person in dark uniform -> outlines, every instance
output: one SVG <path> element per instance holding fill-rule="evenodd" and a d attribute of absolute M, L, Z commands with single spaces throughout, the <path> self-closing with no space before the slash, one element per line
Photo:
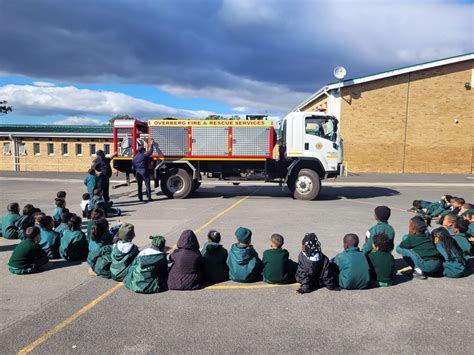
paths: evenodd
<path fill-rule="evenodd" d="M 146 194 L 148 201 L 152 201 L 150 183 L 150 179 L 148 169 L 149 161 L 153 151 L 154 140 L 151 139 L 150 149 L 147 153 L 143 145 L 139 148 L 137 153 L 134 157 L 132 161 L 132 171 L 134 174 L 137 182 L 138 188 L 138 196 L 140 201 L 143 201 L 142 183 L 145 182 Z"/>
<path fill-rule="evenodd" d="M 93 163 L 93 168 L 97 170 L 96 168 L 100 166 L 99 170 L 103 176 L 102 177 L 101 185 L 102 193 L 105 202 L 110 202 L 109 191 L 109 187 L 110 179 L 112 175 L 112 169 L 110 164 L 113 159 L 117 156 L 117 152 L 116 152 L 108 158 L 105 155 L 104 151 L 98 149 L 96 153 L 97 157 Z"/>

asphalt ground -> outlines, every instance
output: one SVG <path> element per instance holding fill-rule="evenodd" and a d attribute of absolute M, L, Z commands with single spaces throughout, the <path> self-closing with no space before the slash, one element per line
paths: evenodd
<path fill-rule="evenodd" d="M 247 285 L 228 282 L 196 291 L 173 291 L 152 295 L 141 295 L 131 292 L 113 281 L 88 276 L 86 263 L 70 263 L 61 260 L 55 261 L 50 269 L 39 274 L 20 276 L 10 274 L 7 269 L 8 260 L 17 241 L 0 239 L 0 353 L 15 353 L 22 349 L 36 353 L 208 353 L 392 353 L 399 352 L 422 353 L 471 353 L 474 343 L 472 296 L 474 289 L 474 275 L 459 279 L 431 278 L 425 281 L 414 280 L 404 275 L 397 276 L 393 287 L 358 291 L 330 291 L 322 289 L 307 295 L 295 295 L 296 286 L 268 287 L 263 282 Z M 295 201 L 288 192 L 275 185 L 249 184 L 234 186 L 206 183 L 191 198 L 184 200 L 169 200 L 158 194 L 155 202 L 143 205 L 136 202 L 134 186 L 111 190 L 113 201 L 126 213 L 120 220 L 135 224 L 137 234 L 135 243 L 142 248 L 148 246 L 148 235 L 157 233 L 164 234 L 170 246 L 176 243 L 180 233 L 187 228 L 195 229 L 202 245 L 209 229 L 217 229 L 222 233 L 224 246 L 228 248 L 234 241 L 234 231 L 239 226 L 245 226 L 253 230 L 253 244 L 260 255 L 268 246 L 270 234 L 277 232 L 285 236 L 285 246 L 293 259 L 297 258 L 305 232 L 315 232 L 322 242 L 323 252 L 331 258 L 342 250 L 342 236 L 353 231 L 363 239 L 366 230 L 374 224 L 373 208 L 384 203 L 392 208 L 391 223 L 396 231 L 396 244 L 407 231 L 408 220 L 412 215 L 406 211 L 414 199 L 436 200 L 446 192 L 474 202 L 474 185 L 470 176 L 429 175 L 429 179 L 404 175 L 386 176 L 362 175 L 328 182 L 317 201 Z M 21 204 L 32 203 L 47 212 L 52 212 L 55 193 L 59 190 L 68 191 L 68 208 L 78 213 L 84 187 L 77 175 L 47 174 L 1 175 L 0 184 L 1 190 L 0 207 L 15 200 Z M 399 259 L 396 266 L 403 268 L 405 264 Z"/>

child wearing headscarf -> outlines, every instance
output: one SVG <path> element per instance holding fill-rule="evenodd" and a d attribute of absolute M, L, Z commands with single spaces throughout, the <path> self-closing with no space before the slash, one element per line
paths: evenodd
<path fill-rule="evenodd" d="M 150 236 L 151 246 L 145 249 L 138 254 L 129 268 L 124 279 L 124 286 L 128 289 L 134 292 L 148 294 L 166 291 L 167 289 L 168 268 L 165 250 L 166 241 L 164 237 L 156 235 Z"/>
<path fill-rule="evenodd" d="M 302 285 L 300 287 L 296 292 L 300 294 L 309 293 L 322 287 L 326 287 L 331 290 L 339 290 L 338 283 L 337 272 L 334 266 L 327 257 L 321 250 L 321 245 L 315 233 L 307 233 L 302 240 L 302 249 L 298 257 L 298 265 L 296 273 L 296 281 Z"/>
<path fill-rule="evenodd" d="M 196 236 L 192 230 L 185 230 L 181 235 L 177 243 L 177 249 L 170 255 L 169 259 L 172 263 L 169 273 L 168 280 L 168 288 L 171 290 L 194 290 L 200 287 L 202 280 L 202 273 L 203 259 L 199 250 L 199 243 Z"/>

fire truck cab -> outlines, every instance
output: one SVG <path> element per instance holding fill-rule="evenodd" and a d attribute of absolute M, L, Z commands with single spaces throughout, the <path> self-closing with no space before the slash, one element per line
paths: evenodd
<path fill-rule="evenodd" d="M 119 156 L 114 161 L 114 168 L 125 173 L 131 173 L 131 161 L 140 146 L 153 150 L 151 170 L 156 187 L 160 186 L 163 193 L 170 198 L 185 198 L 199 188 L 203 175 L 210 179 L 228 180 L 236 183 L 244 180 L 272 182 L 287 185 L 295 199 L 311 200 L 317 197 L 321 188 L 321 180 L 340 175 L 342 171 L 342 141 L 339 131 L 339 121 L 334 117 L 322 113 L 292 112 L 279 122 L 268 120 L 151 120 L 145 122 L 134 120 L 116 120 L 113 125 L 114 130 L 114 147 Z M 151 137 L 155 141 L 151 147 Z"/>

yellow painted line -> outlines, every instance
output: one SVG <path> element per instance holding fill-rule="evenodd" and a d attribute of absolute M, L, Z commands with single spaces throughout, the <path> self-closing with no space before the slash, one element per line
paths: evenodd
<path fill-rule="evenodd" d="M 17 352 L 18 355 L 28 354 L 51 337 L 63 329 L 83 314 L 90 310 L 94 307 L 99 303 L 111 295 L 117 290 L 122 287 L 123 287 L 123 283 L 117 283 L 116 285 L 89 303 L 69 317 L 63 321 L 58 324 L 33 342 Z M 241 198 L 236 202 L 221 212 L 199 228 L 195 230 L 195 234 L 205 228 L 231 210 L 250 197 L 251 196 L 246 196 Z M 264 285 L 254 285 L 257 286 L 266 286 Z M 218 286 L 212 286 L 215 287 L 220 287 Z"/>
<path fill-rule="evenodd" d="M 218 290 L 227 289 L 260 289 L 273 288 L 282 287 L 299 286 L 299 283 L 293 283 L 291 284 L 270 284 L 248 285 L 214 285 L 206 287 L 204 288 L 207 289 L 220 289 Z"/>
<path fill-rule="evenodd" d="M 94 307 L 99 303 L 112 294 L 117 290 L 122 287 L 123 287 L 123 283 L 119 283 L 98 297 L 75 313 L 54 327 L 42 336 L 27 346 L 20 350 L 17 354 L 21 355 L 30 353 L 34 349 L 55 334 L 59 332 L 76 319 L 80 316 L 88 311 Z"/>

